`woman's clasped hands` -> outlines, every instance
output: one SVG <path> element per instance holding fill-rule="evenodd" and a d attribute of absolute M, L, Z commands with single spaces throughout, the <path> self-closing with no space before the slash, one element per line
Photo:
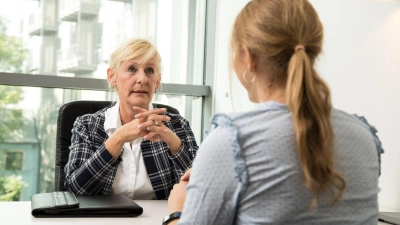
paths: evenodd
<path fill-rule="evenodd" d="M 148 110 L 138 107 L 133 107 L 134 110 L 138 112 L 135 117 L 136 119 L 131 122 L 128 129 L 132 131 L 127 133 L 131 133 L 132 137 L 137 137 L 132 140 L 142 136 L 145 140 L 149 140 L 153 142 L 157 142 L 162 141 L 166 143 L 169 147 L 173 155 L 178 151 L 181 146 L 181 141 L 178 136 L 162 123 L 170 121 L 170 117 L 164 115 L 167 110 L 163 108 Z"/>
<path fill-rule="evenodd" d="M 146 140 L 149 140 L 155 142 L 163 141 L 166 142 L 165 140 L 165 136 L 163 136 L 163 139 L 161 138 L 162 134 L 167 132 L 170 131 L 163 123 L 164 122 L 170 121 L 170 117 L 163 115 L 166 111 L 166 109 L 164 108 L 150 110 L 148 111 L 142 108 L 138 107 L 134 107 L 134 111 L 138 111 L 138 114 L 136 114 L 135 118 L 140 121 L 140 123 L 137 127 L 137 129 L 141 130 L 145 135 L 142 137 Z"/>

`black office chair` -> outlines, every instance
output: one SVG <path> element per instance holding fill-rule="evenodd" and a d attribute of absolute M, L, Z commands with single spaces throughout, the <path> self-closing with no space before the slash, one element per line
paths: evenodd
<path fill-rule="evenodd" d="M 59 110 L 57 124 L 56 147 L 56 153 L 55 176 L 55 191 L 65 191 L 64 183 L 65 179 L 64 167 L 68 161 L 69 155 L 69 147 L 71 144 L 71 139 L 72 135 L 71 131 L 74 123 L 77 117 L 87 114 L 91 114 L 96 112 L 104 108 L 113 104 L 111 101 L 76 101 L 64 104 Z M 178 110 L 170 106 L 159 104 L 153 103 L 153 108 L 166 108 L 168 112 L 175 114 L 179 114 Z"/>

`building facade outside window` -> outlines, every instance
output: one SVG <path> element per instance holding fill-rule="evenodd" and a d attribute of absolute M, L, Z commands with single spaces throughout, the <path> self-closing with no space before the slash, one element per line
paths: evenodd
<path fill-rule="evenodd" d="M 158 47 L 162 58 L 162 82 L 165 86 L 169 84 L 190 85 L 203 85 L 205 10 L 206 0 L 189 1 L 183 0 L 15 0 L 0 9 L 0 45 L 4 46 L 7 42 L 8 51 L 0 51 L 0 59 L 7 59 L 0 62 L 0 76 L 15 76 L 18 81 L 15 85 L 0 85 L 0 116 L 6 118 L 0 126 L 0 153 L 5 156 L 5 166 L 0 171 L 0 181 L 14 176 L 21 181 L 21 193 L 12 200 L 30 200 L 31 194 L 54 191 L 54 185 L 57 120 L 59 107 L 68 102 L 78 100 L 103 100 L 112 101 L 116 100 L 115 94 L 106 90 L 106 73 L 111 52 L 124 40 L 134 37 L 148 39 Z M 182 115 L 188 119 L 197 139 L 200 140 L 202 136 L 202 116 L 203 96 L 164 93 L 162 90 L 154 96 L 155 102 L 170 105 L 178 109 Z M 86 78 L 94 80 L 104 80 L 104 88 L 100 90 L 86 90 L 68 87 L 54 88 L 45 86 L 41 87 L 25 85 L 24 74 L 35 76 L 45 81 L 44 75 L 50 77 Z M 0 186 L 0 202 L 3 193 Z M 16 152 L 15 148 L 24 149 Z"/>

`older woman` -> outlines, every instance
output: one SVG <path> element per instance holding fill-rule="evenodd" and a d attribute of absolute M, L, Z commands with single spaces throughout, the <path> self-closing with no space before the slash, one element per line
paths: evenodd
<path fill-rule="evenodd" d="M 234 24 L 231 40 L 233 56 L 233 68 L 241 83 L 245 88 L 251 101 L 258 103 L 257 108 L 249 112 L 216 115 L 212 120 L 215 127 L 204 141 L 194 162 L 189 182 L 186 175 L 180 183 L 174 186 L 169 199 L 169 207 L 172 214 L 166 218 L 164 224 L 248 224 L 376 224 L 378 212 L 377 195 L 379 191 L 378 184 L 380 143 L 375 135 L 376 130 L 354 116 L 332 107 L 329 88 L 313 67 L 315 60 L 322 49 L 323 30 L 322 25 L 315 10 L 307 0 L 251 0 L 238 15 Z"/>
<path fill-rule="evenodd" d="M 154 94 L 160 85 L 161 75 L 160 70 L 161 58 L 155 47 L 146 40 L 136 39 L 129 39 L 118 47 L 111 56 L 109 69 L 107 71 L 109 85 L 114 88 L 118 94 L 118 100 L 114 106 L 103 109 L 95 113 L 78 117 L 73 126 L 69 160 L 65 168 L 66 178 L 65 185 L 66 189 L 76 194 L 94 195 L 99 194 L 122 194 L 133 199 L 166 199 L 172 187 L 191 165 L 198 148 L 192 131 L 187 120 L 180 115 L 172 114 L 163 109 L 154 109 L 151 102 Z"/>

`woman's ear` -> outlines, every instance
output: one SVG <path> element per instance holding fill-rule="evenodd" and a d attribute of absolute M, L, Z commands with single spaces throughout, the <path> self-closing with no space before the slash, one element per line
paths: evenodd
<path fill-rule="evenodd" d="M 255 57 L 246 46 L 243 46 L 244 56 L 244 60 L 246 65 L 246 69 L 251 72 L 255 72 L 256 66 L 256 59 Z"/>
<path fill-rule="evenodd" d="M 109 84 L 113 87 L 117 86 L 116 85 L 116 79 L 115 74 L 111 68 L 108 68 L 107 71 L 107 76 Z"/>

